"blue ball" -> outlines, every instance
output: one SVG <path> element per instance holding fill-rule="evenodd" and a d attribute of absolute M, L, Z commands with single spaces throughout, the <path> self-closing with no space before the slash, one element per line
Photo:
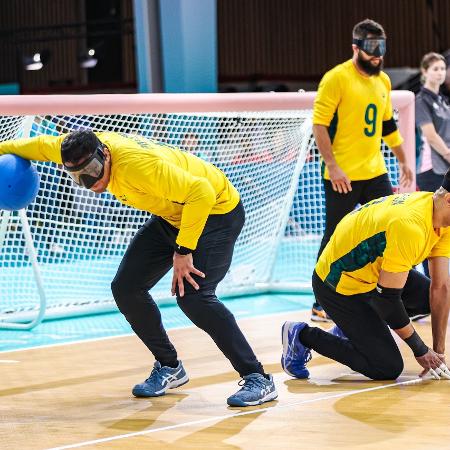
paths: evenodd
<path fill-rule="evenodd" d="M 13 211 L 25 208 L 35 200 L 39 189 L 39 175 L 34 165 L 27 160 L 15 155 L 9 154 L 0 156 L 0 210 L 6 210 Z"/>

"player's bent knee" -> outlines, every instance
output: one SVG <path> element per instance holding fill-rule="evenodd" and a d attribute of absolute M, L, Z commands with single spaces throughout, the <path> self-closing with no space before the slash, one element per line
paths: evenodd
<path fill-rule="evenodd" d="M 217 299 L 215 293 L 198 291 L 197 293 L 186 294 L 182 297 L 177 296 L 177 302 L 179 306 L 186 315 L 192 319 L 192 315 L 218 318 L 225 319 L 229 318 L 234 315 L 226 308 L 224 304 Z"/>
<path fill-rule="evenodd" d="M 394 380 L 398 378 L 401 374 L 403 372 L 404 366 L 403 360 L 400 358 L 398 360 L 390 362 L 383 367 L 381 367 L 377 370 L 377 374 L 370 378 L 376 380 Z"/>
<path fill-rule="evenodd" d="M 111 283 L 111 289 L 113 296 L 119 310 L 124 314 L 130 309 L 134 303 L 133 299 L 139 295 L 135 288 L 129 287 L 133 283 L 127 282 L 121 278 L 116 276 Z"/>
<path fill-rule="evenodd" d="M 111 283 L 111 289 L 113 296 L 114 299 L 120 311 L 123 312 L 122 310 L 125 291 L 124 288 L 124 284 L 118 278 L 114 278 L 114 279 Z"/>

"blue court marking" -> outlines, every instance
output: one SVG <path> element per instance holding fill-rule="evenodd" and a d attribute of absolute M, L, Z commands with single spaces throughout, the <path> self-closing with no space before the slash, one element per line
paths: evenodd
<path fill-rule="evenodd" d="M 29 331 L 0 330 L 0 351 L 7 351 L 79 341 L 118 336 L 133 333 L 122 314 L 118 313 L 100 314 L 75 318 L 45 321 L 33 330 Z M 313 295 L 275 294 L 267 294 L 241 297 L 223 300 L 224 304 L 231 310 L 237 319 L 267 315 L 290 311 L 297 311 L 310 308 L 313 301 Z M 160 306 L 165 328 L 170 329 L 191 326 L 192 322 L 187 318 L 177 305 Z"/>

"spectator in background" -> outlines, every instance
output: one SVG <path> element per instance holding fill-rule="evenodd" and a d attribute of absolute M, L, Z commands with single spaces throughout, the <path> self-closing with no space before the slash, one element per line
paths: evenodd
<path fill-rule="evenodd" d="M 442 86 L 441 87 L 441 93 L 447 97 L 448 98 L 450 98 L 450 49 L 449 49 L 443 53 L 447 67 L 445 80 Z"/>
<path fill-rule="evenodd" d="M 440 89 L 446 78 L 447 68 L 444 55 L 432 52 L 427 54 L 422 58 L 421 67 L 423 85 L 416 99 L 416 128 L 422 136 L 423 143 L 417 177 L 417 184 L 420 190 L 434 192 L 440 185 L 442 177 L 450 166 L 450 108 L 447 97 L 440 94 Z M 429 276 L 428 262 L 424 261 L 423 265 L 425 275 Z M 431 164 L 427 155 L 431 154 Z"/>
<path fill-rule="evenodd" d="M 443 176 L 446 172 L 450 165 L 450 106 L 447 98 L 439 93 L 440 87 L 444 83 L 446 75 L 446 65 L 445 58 L 441 55 L 437 53 L 428 53 L 423 58 L 421 64 L 421 69 L 423 81 L 423 85 L 419 93 L 416 98 L 416 125 L 431 148 L 431 159 L 432 167 L 427 171 L 419 174 L 417 180 L 420 189 L 427 191 L 434 192 L 440 184 Z"/>
<path fill-rule="evenodd" d="M 314 105 L 313 124 L 313 131 L 316 142 L 324 163 L 323 171 L 326 211 L 326 227 L 318 254 L 319 258 L 340 220 L 356 207 L 358 203 L 363 204 L 380 197 L 391 195 L 393 191 L 380 148 L 382 139 L 387 143 L 398 160 L 401 173 L 400 184 L 407 186 L 411 184 L 413 174 L 407 164 L 402 145 L 403 140 L 398 130 L 394 119 L 390 95 L 391 85 L 389 77 L 381 70 L 386 49 L 386 35 L 382 26 L 369 18 L 355 25 L 353 32 L 353 58 L 337 66 L 325 74 L 320 83 Z M 312 308 L 311 319 L 317 321 L 329 321 L 328 317 L 319 303 L 315 302 Z"/>

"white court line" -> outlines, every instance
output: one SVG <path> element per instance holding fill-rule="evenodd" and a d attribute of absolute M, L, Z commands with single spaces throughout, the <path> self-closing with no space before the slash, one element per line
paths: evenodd
<path fill-rule="evenodd" d="M 313 403 L 326 400 L 345 397 L 357 394 L 379 390 L 397 386 L 422 383 L 420 382 L 424 381 L 420 378 L 411 380 L 380 386 L 335 394 L 307 400 L 282 405 L 274 406 L 226 415 L 210 417 L 193 421 L 176 424 L 153 429 L 119 435 L 111 437 L 88 441 L 46 449 L 47 450 L 63 450 L 83 447 L 88 445 L 92 445 L 139 436 L 186 427 L 217 421 L 248 415 L 255 414 L 271 410 L 276 410 L 280 408 L 289 408 L 300 405 Z"/>

